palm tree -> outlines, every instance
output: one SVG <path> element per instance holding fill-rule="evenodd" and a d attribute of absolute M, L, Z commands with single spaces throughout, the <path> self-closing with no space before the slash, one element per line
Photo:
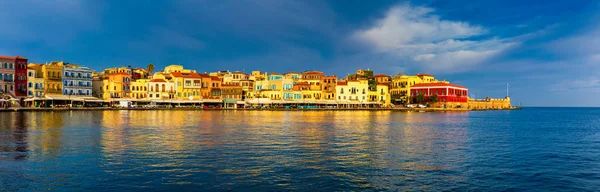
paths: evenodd
<path fill-rule="evenodd" d="M 153 64 L 151 63 L 149 64 L 148 64 L 147 68 L 149 75 L 153 75 L 152 74 L 155 68 Z"/>

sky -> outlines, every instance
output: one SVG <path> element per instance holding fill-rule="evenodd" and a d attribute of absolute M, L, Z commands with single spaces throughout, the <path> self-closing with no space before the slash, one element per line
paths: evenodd
<path fill-rule="evenodd" d="M 309 0 L 178 0 L 174 1 L 110 0 L 21 0 L 17 1 L 0 1 L 0 7 L 8 8 L 0 12 L 0 55 L 20 55 L 28 58 L 30 62 L 41 63 L 52 61 L 62 61 L 84 65 L 97 70 L 120 66 L 146 67 L 151 62 L 159 69 L 171 64 L 177 64 L 202 72 L 224 70 L 249 72 L 255 70 L 275 72 L 318 70 L 341 77 L 362 68 L 389 75 L 427 73 L 441 80 L 468 87 L 472 97 L 506 97 L 508 84 L 513 105 L 534 106 L 583 106 L 600 107 L 600 30 L 600 2 L 581 0 L 509 0 L 487 1 L 458 0 L 448 1 L 426 0 L 415 1 Z"/>

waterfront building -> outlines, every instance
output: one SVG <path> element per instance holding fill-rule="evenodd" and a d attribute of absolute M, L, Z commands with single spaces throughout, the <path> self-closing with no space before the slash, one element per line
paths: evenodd
<path fill-rule="evenodd" d="M 95 97 L 99 98 L 103 98 L 104 90 L 104 79 L 96 73 L 97 74 L 93 74 L 92 81 L 92 96 Z"/>
<path fill-rule="evenodd" d="M 12 97 L 16 97 L 15 92 L 15 64 L 16 60 L 14 57 L 8 56 L 0 56 L 0 94 L 8 94 Z"/>
<path fill-rule="evenodd" d="M 376 86 L 376 90 L 369 91 L 368 96 L 368 102 L 374 102 L 384 106 L 389 106 L 391 103 L 391 99 L 388 86 L 389 85 L 381 83 L 383 84 L 379 84 Z"/>
<path fill-rule="evenodd" d="M 264 73 L 260 71 L 252 71 L 251 76 L 249 78 L 250 80 L 255 81 L 260 81 L 266 79 L 266 73 Z"/>
<path fill-rule="evenodd" d="M 242 101 L 242 95 L 243 95 L 242 91 L 242 87 L 238 84 L 233 83 L 227 84 L 228 83 L 224 83 L 221 85 L 222 97 L 225 109 L 226 108 L 236 108 L 238 107 L 237 103 L 239 102 L 237 101 Z"/>
<path fill-rule="evenodd" d="M 166 66 L 163 72 L 166 73 L 171 73 L 175 72 L 182 73 L 196 73 L 196 70 L 186 69 L 181 65 L 173 65 Z"/>
<path fill-rule="evenodd" d="M 138 79 L 132 82 L 131 83 L 131 97 L 135 99 L 146 99 L 148 98 L 148 94 L 149 92 L 148 87 L 150 80 L 151 79 Z"/>
<path fill-rule="evenodd" d="M 171 72 L 172 80 L 175 82 L 176 98 L 180 99 L 191 100 L 197 100 L 201 99 L 201 91 L 202 85 L 201 83 L 202 77 L 198 74 L 194 72 L 189 73 L 183 72 Z"/>
<path fill-rule="evenodd" d="M 49 63 L 44 64 L 41 68 L 41 72 L 43 75 L 45 87 L 45 95 L 61 95 L 62 93 L 62 71 L 64 63 L 65 62 L 58 62 L 54 61 Z M 36 72 L 38 72 L 39 73 L 40 72 L 36 70 Z"/>
<path fill-rule="evenodd" d="M 160 99 L 162 100 L 175 98 L 176 90 L 175 92 L 174 86 L 174 82 L 166 80 L 167 79 L 153 79 L 149 81 L 148 86 L 149 90 L 148 94 L 150 99 L 156 100 Z"/>
<path fill-rule="evenodd" d="M 72 95 L 91 96 L 93 91 L 92 88 L 92 79 L 93 81 L 92 74 L 93 70 L 86 67 L 81 67 L 77 65 L 73 64 L 63 64 L 63 74 L 62 78 L 63 84 L 62 83 L 63 88 L 62 95 Z"/>
<path fill-rule="evenodd" d="M 423 83 L 412 85 L 410 89 L 411 97 L 414 102 L 431 102 L 431 97 L 433 96 L 437 97 L 437 102 L 455 102 L 464 103 L 468 102 L 468 89 L 464 87 L 457 85 L 452 84 L 445 82 L 438 82 L 436 83 Z M 421 94 L 424 96 L 423 101 L 417 101 L 417 95 Z"/>
<path fill-rule="evenodd" d="M 392 90 L 391 88 L 390 92 L 395 99 L 399 101 L 398 103 L 409 103 L 411 102 L 409 98 L 411 98 L 411 90 L 410 92 L 411 87 L 417 84 L 426 83 L 431 83 L 440 82 L 431 75 L 427 74 L 417 74 L 413 76 L 401 75 L 395 76 L 392 80 L 391 84 Z"/>
<path fill-rule="evenodd" d="M 133 80 L 144 79 L 149 79 L 151 75 L 147 69 L 141 68 L 136 68 L 132 70 L 132 78 Z"/>
<path fill-rule="evenodd" d="M 337 84 L 337 77 L 334 75 L 330 75 L 332 76 L 323 76 L 322 79 L 322 85 L 323 99 L 328 100 L 335 100 L 336 98 L 336 90 L 335 88 Z"/>
<path fill-rule="evenodd" d="M 212 82 L 211 81 L 211 77 L 207 74 L 199 74 L 201 77 L 201 83 L 202 85 L 200 90 L 201 92 L 201 98 L 203 99 L 207 99 L 211 97 L 211 86 Z"/>
<path fill-rule="evenodd" d="M 131 75 L 123 72 L 108 74 L 106 79 L 103 80 L 104 87 L 102 99 L 107 100 L 115 99 L 130 98 L 131 96 L 131 88 L 130 90 L 131 82 Z"/>
<path fill-rule="evenodd" d="M 284 74 L 286 80 L 287 79 L 291 79 L 295 82 L 300 81 L 302 78 L 302 74 L 295 72 L 292 71 Z"/>
<path fill-rule="evenodd" d="M 153 73 L 153 78 L 149 81 L 148 85 L 149 93 L 149 98 L 154 100 L 159 99 L 163 100 L 166 99 L 174 99 L 176 95 L 175 83 L 171 74 L 163 72 L 158 72 L 154 74 Z"/>
<path fill-rule="evenodd" d="M 15 56 L 14 59 L 15 77 L 14 81 L 15 87 L 16 88 L 14 94 L 17 98 L 22 98 L 27 96 L 27 63 L 28 59 L 20 56 Z"/>
<path fill-rule="evenodd" d="M 211 76 L 211 81 L 210 85 L 211 91 L 210 98 L 213 99 L 221 99 L 222 92 L 221 91 L 221 79 L 216 76 Z"/>
<path fill-rule="evenodd" d="M 28 67 L 27 73 L 27 77 L 28 83 L 27 82 L 28 97 L 32 97 L 39 98 L 44 97 L 44 81 L 43 77 L 39 74 L 36 73 L 36 69 L 32 66 L 33 67 Z M 39 66 L 37 67 L 42 67 L 38 64 L 33 64 Z"/>
<path fill-rule="evenodd" d="M 367 98 L 369 91 L 369 87 L 368 80 L 364 79 L 359 79 L 357 80 L 351 80 L 342 82 L 338 82 L 336 86 L 337 97 L 338 101 L 355 101 L 361 103 L 368 102 Z"/>
<path fill-rule="evenodd" d="M 221 82 L 228 84 L 240 84 L 240 82 L 245 80 L 249 80 L 250 75 L 246 74 L 242 72 L 237 71 L 235 72 L 227 72 L 223 74 L 223 81 Z"/>
<path fill-rule="evenodd" d="M 375 81 L 379 84 L 386 84 L 390 83 L 392 79 L 391 78 L 389 75 L 383 74 L 376 74 L 374 75 Z"/>
<path fill-rule="evenodd" d="M 322 89 L 321 84 L 322 78 L 324 77 L 324 73 L 319 71 L 307 71 L 302 74 L 302 77 L 301 82 L 306 82 L 311 86 L 311 90 L 320 90 Z"/>

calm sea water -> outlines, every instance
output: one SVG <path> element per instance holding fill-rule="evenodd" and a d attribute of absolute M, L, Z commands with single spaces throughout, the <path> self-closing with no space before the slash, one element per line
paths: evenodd
<path fill-rule="evenodd" d="M 522 191 L 526 190 L 547 191 L 596 191 L 600 189 L 600 108 L 526 108 L 520 111 L 449 112 L 443 113 L 344 111 L 313 112 L 279 111 L 96 111 L 0 113 L 0 191 L 66 190 L 71 191 L 163 191 L 175 189 L 186 191 L 285 191 L 289 190 L 312 191 L 389 191 L 441 191 Z"/>

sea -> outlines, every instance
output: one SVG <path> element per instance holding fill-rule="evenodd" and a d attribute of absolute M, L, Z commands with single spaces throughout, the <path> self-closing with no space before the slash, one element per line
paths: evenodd
<path fill-rule="evenodd" d="M 358 111 L 204 111 L 200 110 L 94 111 L 0 112 L 0 191 L 331 191 L 600 191 L 600 108 L 525 108 L 521 110 L 503 111 L 435 112 Z"/>

